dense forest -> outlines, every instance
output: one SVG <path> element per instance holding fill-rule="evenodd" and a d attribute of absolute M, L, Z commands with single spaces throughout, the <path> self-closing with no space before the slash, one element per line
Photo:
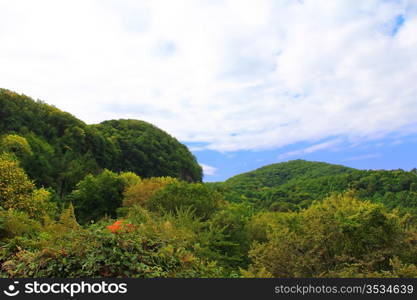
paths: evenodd
<path fill-rule="evenodd" d="M 0 89 L 0 122 L 1 148 L 15 153 L 21 161 L 21 165 L 29 176 L 38 185 L 53 188 L 61 198 L 73 190 L 76 184 L 87 174 L 97 174 L 105 168 L 115 172 L 131 171 L 145 178 L 156 176 L 168 176 L 177 177 L 184 180 L 200 182 L 202 178 L 202 171 L 195 158 L 184 145 L 166 133 L 152 125 L 143 121 L 133 120 L 114 120 L 95 125 L 88 125 L 71 115 L 47 104 L 7 90 Z"/>
<path fill-rule="evenodd" d="M 309 207 L 314 201 L 323 199 L 333 194 L 339 194 L 349 190 L 355 193 L 355 197 L 361 200 L 384 204 L 387 208 L 396 209 L 403 213 L 409 213 L 413 216 L 417 216 L 417 169 L 408 172 L 400 169 L 388 171 L 384 170 L 359 170 L 338 165 L 334 165 L 320 162 L 310 162 L 302 160 L 295 160 L 287 162 L 269 165 L 253 171 L 235 176 L 222 183 L 216 183 L 210 184 L 222 192 L 227 200 L 231 202 L 247 201 L 252 203 L 259 208 L 262 207 L 271 211 L 297 211 Z"/>
<path fill-rule="evenodd" d="M 112 120 L 89 126 L 70 114 L 47 104 L 0 88 L 0 277 L 263 277 L 417 277 L 417 170 L 360 170 L 325 163 L 297 160 L 271 165 L 215 183 L 202 183 L 202 171 L 195 158 L 186 147 L 165 132 L 146 122 L 135 120 Z"/>

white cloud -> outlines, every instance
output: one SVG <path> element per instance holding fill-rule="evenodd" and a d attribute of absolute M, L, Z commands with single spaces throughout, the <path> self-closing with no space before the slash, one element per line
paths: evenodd
<path fill-rule="evenodd" d="M 389 144 L 392 146 L 395 146 L 400 145 L 405 141 L 402 140 L 395 140 Z"/>
<path fill-rule="evenodd" d="M 214 167 L 204 164 L 201 164 L 200 162 L 200 166 L 201 166 L 203 170 L 203 174 L 206 176 L 208 176 L 215 175 L 215 174 L 218 169 Z"/>
<path fill-rule="evenodd" d="M 314 152 L 321 150 L 332 148 L 341 143 L 341 141 L 339 140 L 330 140 L 332 141 L 328 141 L 313 145 L 303 149 L 291 151 L 280 155 L 278 157 L 279 160 L 294 156 L 300 156 L 313 153 Z"/>
<path fill-rule="evenodd" d="M 416 133 L 417 94 L 417 5 L 415 1 L 349 0 L 261 1 L 189 1 L 77 0 L 66 2 L 49 0 L 17 1 L 0 0 L 0 82 L 1 86 L 38 98 L 70 112 L 90 123 L 113 118 L 137 118 L 151 122 L 183 141 L 207 144 L 206 148 L 222 151 L 269 149 L 303 141 L 315 143 L 330 137 L 338 136 L 356 143 L 385 136 L 392 133 Z M 405 22 L 394 37 L 390 35 L 397 15 L 404 15 Z"/>
<path fill-rule="evenodd" d="M 377 158 L 383 156 L 380 154 L 376 153 L 374 154 L 368 154 L 356 156 L 350 157 L 344 160 L 345 161 L 352 161 L 363 160 Z"/>

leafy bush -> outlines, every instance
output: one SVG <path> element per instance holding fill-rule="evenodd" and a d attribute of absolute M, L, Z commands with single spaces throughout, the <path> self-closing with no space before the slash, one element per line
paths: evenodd
<path fill-rule="evenodd" d="M 15 237 L 22 236 L 33 237 L 39 232 L 41 228 L 41 224 L 35 220 L 30 218 L 27 213 L 20 211 L 12 209 L 5 210 L 0 207 L 0 240 L 10 239 Z"/>
<path fill-rule="evenodd" d="M 260 270 L 264 269 L 276 277 L 315 277 L 341 275 L 348 268 L 355 267 L 357 272 L 363 275 L 393 270 L 389 260 L 397 257 L 404 263 L 415 264 L 417 251 L 414 245 L 413 233 L 408 230 L 407 221 L 396 213 L 387 211 L 382 205 L 359 201 L 348 194 L 340 196 L 333 196 L 320 203 L 316 203 L 306 210 L 292 216 L 289 222 L 277 222 L 267 234 L 267 241 L 262 243 L 255 242 L 249 254 L 253 260 L 252 270 Z"/>
<path fill-rule="evenodd" d="M 115 217 L 117 208 L 121 206 L 123 197 L 123 193 L 130 183 L 135 183 L 140 180 L 138 177 L 134 177 L 130 172 L 127 176 L 126 173 L 116 174 L 106 169 L 97 176 L 87 175 L 82 181 L 77 184 L 77 188 L 69 195 L 68 199 L 74 203 L 76 215 L 80 222 L 84 223 L 91 220 L 95 221 L 106 215 L 113 217 Z"/>
<path fill-rule="evenodd" d="M 70 206 L 62 215 L 58 222 L 52 222 L 44 227 L 45 232 L 38 233 L 37 242 L 29 244 L 24 241 L 15 241 L 19 246 L 10 248 L 9 252 L 2 254 L 1 272 L 8 277 L 138 277 L 142 278 L 161 277 L 220 277 L 222 270 L 213 262 L 209 262 L 196 256 L 193 252 L 191 240 L 184 240 L 179 231 L 167 221 L 162 225 L 154 226 L 154 220 L 150 218 L 144 219 L 144 223 L 136 223 L 129 221 L 102 221 L 85 228 L 80 227 L 75 220 Z"/>
<path fill-rule="evenodd" d="M 0 154 L 0 207 L 7 209 L 16 209 L 25 212 L 31 217 L 39 219 L 55 213 L 55 205 L 50 200 L 50 193 L 44 189 L 36 189 L 34 184 L 28 177 L 24 171 L 19 167 L 19 163 L 11 156 L 7 154 Z"/>
<path fill-rule="evenodd" d="M 158 211 L 162 212 L 166 211 L 175 213 L 179 209 L 183 207 L 192 207 L 195 211 L 195 215 L 204 219 L 208 218 L 221 207 L 224 202 L 221 194 L 203 184 L 192 184 L 184 182 L 176 182 L 169 184 L 163 189 L 158 190 L 146 203 L 146 207 L 153 211 Z"/>
<path fill-rule="evenodd" d="M 144 179 L 139 182 L 128 187 L 124 193 L 123 206 L 128 206 L 139 205 L 144 206 L 147 201 L 159 190 L 163 188 L 168 184 L 173 183 L 178 181 L 177 179 L 170 177 L 154 177 L 152 178 Z"/>
<path fill-rule="evenodd" d="M 32 155 L 33 153 L 29 143 L 28 142 L 25 138 L 15 134 L 8 134 L 0 138 L 0 150 L 7 152 L 13 153 L 18 157 L 23 157 Z"/>
<path fill-rule="evenodd" d="M 209 242 L 209 249 L 212 250 L 215 259 L 228 270 L 235 270 L 239 267 L 247 267 L 249 262 L 248 253 L 250 246 L 250 241 L 247 229 L 248 222 L 251 218 L 254 211 L 252 206 L 248 203 L 230 203 L 223 208 L 212 215 L 209 221 L 210 225 L 210 229 L 213 233 L 212 237 L 218 237 L 217 240 L 212 238 Z"/>

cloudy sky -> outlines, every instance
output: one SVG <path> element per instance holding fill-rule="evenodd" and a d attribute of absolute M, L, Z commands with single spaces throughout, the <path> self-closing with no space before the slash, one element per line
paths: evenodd
<path fill-rule="evenodd" d="M 188 145 L 204 168 L 206 181 L 215 181 L 271 163 L 301 158 L 342 164 L 360 168 L 417 168 L 417 0 L 269 0 L 232 1 L 210 0 L 204 1 L 62 0 L 0 0 L 0 86 L 45 101 L 73 114 L 87 123 L 96 123 L 107 119 L 134 118 L 151 122 Z"/>

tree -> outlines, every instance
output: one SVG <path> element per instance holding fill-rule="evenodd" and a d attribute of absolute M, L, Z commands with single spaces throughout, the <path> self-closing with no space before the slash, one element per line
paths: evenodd
<path fill-rule="evenodd" d="M 221 263 L 226 268 L 233 270 L 239 267 L 247 267 L 249 262 L 248 257 L 248 252 L 250 245 L 250 241 L 246 227 L 253 213 L 253 207 L 248 203 L 243 202 L 241 203 L 229 203 L 212 215 L 209 221 L 211 231 L 222 233 L 222 239 L 209 241 L 209 247 L 215 255 L 214 258 Z"/>
<path fill-rule="evenodd" d="M 364 276 L 392 270 L 391 259 L 398 258 L 404 263 L 415 264 L 417 251 L 413 245 L 413 233 L 409 232 L 405 219 L 400 217 L 396 212 L 389 212 L 383 205 L 360 201 L 348 194 L 340 196 L 336 195 L 314 204 L 309 208 L 297 214 L 292 213 L 285 222 L 275 224 L 267 235 L 267 241 L 263 243 L 254 243 L 250 255 L 253 261 L 252 271 L 258 272 L 264 269 L 276 277 L 320 277 L 324 276 L 337 277 L 349 274 L 348 276 Z M 347 271 L 353 268 L 355 272 Z"/>
<path fill-rule="evenodd" d="M 202 184 L 196 183 L 196 184 L 179 181 L 169 184 L 163 189 L 158 190 L 146 203 L 146 207 L 153 211 L 170 212 L 175 213 L 179 208 L 192 207 L 195 211 L 195 215 L 204 219 L 207 219 L 222 206 L 224 201 L 222 195 L 216 191 Z"/>
<path fill-rule="evenodd" d="M 136 183 L 127 188 L 124 194 L 123 206 L 128 206 L 139 205 L 144 206 L 147 201 L 159 190 L 163 188 L 168 184 L 178 182 L 178 180 L 174 178 L 170 177 L 154 177 L 150 178 L 144 179 Z"/>
<path fill-rule="evenodd" d="M 0 206 L 6 209 L 14 209 L 26 212 L 30 217 L 37 218 L 41 218 L 46 215 L 54 213 L 55 208 L 54 204 L 50 202 L 50 193 L 44 189 L 36 189 L 33 183 L 19 166 L 18 162 L 9 154 L 0 154 Z"/>
<path fill-rule="evenodd" d="M 0 149 L 6 152 L 10 152 L 15 154 L 17 157 L 21 158 L 27 156 L 29 156 L 33 154 L 32 150 L 26 138 L 20 136 L 15 134 L 11 134 L 7 135 L 4 135 L 0 140 Z"/>
<path fill-rule="evenodd" d="M 76 189 L 68 196 L 69 200 L 73 202 L 78 220 L 83 223 L 92 220 L 97 220 L 106 215 L 113 217 L 116 217 L 116 209 L 121 206 L 123 197 L 123 192 L 130 182 L 136 182 L 132 179 L 132 175 L 118 174 L 105 169 L 103 172 L 96 176 L 89 174 L 83 180 L 78 183 Z"/>
<path fill-rule="evenodd" d="M 146 122 L 137 120 L 126 119 L 105 121 L 97 125 L 92 125 L 98 132 L 111 141 L 117 151 L 119 158 L 111 160 L 113 170 L 122 171 L 130 170 L 134 172 L 143 178 L 166 176 L 177 178 L 188 181 L 200 182 L 202 178 L 202 170 L 195 158 L 185 145 L 179 143 L 176 139 L 160 129 Z"/>

